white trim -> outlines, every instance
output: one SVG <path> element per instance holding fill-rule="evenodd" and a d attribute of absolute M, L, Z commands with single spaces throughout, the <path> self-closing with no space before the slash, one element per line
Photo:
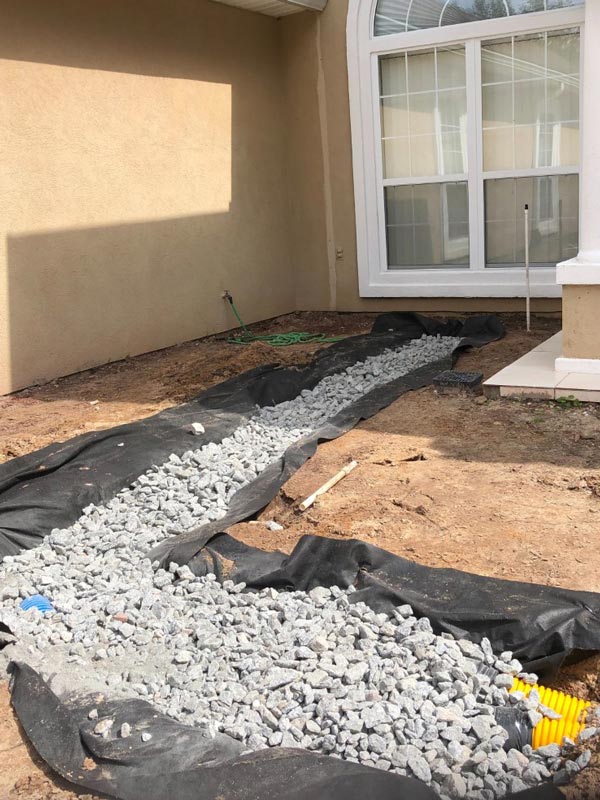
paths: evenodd
<path fill-rule="evenodd" d="M 589 254 L 596 260 L 582 260 L 581 255 L 557 265 L 556 274 L 556 281 L 558 285 L 600 285 L 600 253 Z"/>
<path fill-rule="evenodd" d="M 593 374 L 600 374 L 600 359 L 574 358 L 559 357 L 555 361 L 555 370 L 558 372 L 576 373 Z"/>
<path fill-rule="evenodd" d="M 361 296 L 368 297 L 525 297 L 525 281 L 523 270 L 518 268 L 489 268 L 482 270 L 444 268 L 402 269 L 386 270 L 372 276 L 370 282 L 361 289 Z M 555 282 L 555 268 L 540 267 L 532 270 L 531 281 L 532 293 L 537 297 L 561 297 L 561 289 Z"/>
<path fill-rule="evenodd" d="M 488 171 L 482 172 L 482 176 L 484 180 L 488 180 L 508 178 L 546 177 L 576 174 L 580 174 L 580 166 L 562 166 L 560 167 L 540 167 L 519 169 Z"/>
<path fill-rule="evenodd" d="M 504 177 L 502 172 L 483 172 L 482 137 L 470 135 L 478 143 L 468 145 L 469 175 L 476 173 L 477 189 L 469 184 L 470 232 L 470 268 L 414 269 L 386 270 L 385 218 L 382 185 L 397 185 L 465 180 L 468 176 L 433 176 L 429 178 L 383 179 L 383 162 L 381 150 L 381 115 L 379 102 L 378 56 L 439 45 L 463 44 L 466 48 L 465 69 L 476 69 L 480 61 L 480 43 L 474 40 L 565 28 L 581 27 L 584 21 L 585 7 L 568 8 L 375 37 L 373 33 L 373 20 L 377 0 L 349 0 L 346 30 L 356 227 L 359 291 L 360 297 L 474 297 L 522 297 L 525 292 L 523 270 L 516 268 L 485 268 L 483 225 L 483 178 Z M 555 280 L 555 268 L 541 267 L 532 270 L 532 295 L 539 297 L 560 297 L 561 291 Z M 579 167 L 565 167 L 517 171 L 523 176 L 579 173 Z M 466 124 L 481 126 L 481 91 L 471 91 L 467 100 L 469 109 L 477 107 L 477 115 Z M 515 177 L 517 172 L 512 169 L 505 177 Z M 478 230 L 473 228 L 474 216 Z"/>
<path fill-rule="evenodd" d="M 477 40 L 471 44 L 475 50 L 472 61 L 473 73 L 471 80 L 474 94 L 474 118 L 471 124 L 475 127 L 470 133 L 474 152 L 469 152 L 469 159 L 473 158 L 473 161 L 469 160 L 470 185 L 474 187 L 470 194 L 470 201 L 474 204 L 470 208 L 471 260 L 471 269 L 481 271 L 485 270 L 485 228 L 484 205 L 483 158 L 483 100 L 481 76 L 481 42 Z"/>
<path fill-rule="evenodd" d="M 480 148 L 478 140 L 480 132 L 480 124 L 479 119 L 481 99 L 477 81 L 473 80 L 480 64 L 480 51 L 477 41 L 467 41 L 465 48 L 466 91 L 467 113 L 467 171 L 469 214 L 469 246 L 470 270 L 480 270 L 483 266 L 482 254 L 479 245 L 479 210 L 480 206 L 479 185 Z"/>
<path fill-rule="evenodd" d="M 384 192 L 380 190 L 384 180 L 384 166 L 381 142 L 382 136 L 382 117 L 379 92 L 372 92 L 372 104 L 374 140 L 373 156 L 375 160 L 376 211 L 378 236 L 377 241 L 379 256 L 379 264 L 387 266 L 388 261 L 387 248 L 386 217 Z M 379 65 L 378 58 L 371 56 L 371 86 L 379 86 Z M 409 152 L 409 172 L 410 170 L 410 150 Z"/>
<path fill-rule="evenodd" d="M 383 179 L 382 184 L 384 187 L 393 186 L 430 184 L 441 183 L 467 182 L 468 176 L 465 172 L 460 174 L 436 175 L 429 176 L 409 177 Z"/>

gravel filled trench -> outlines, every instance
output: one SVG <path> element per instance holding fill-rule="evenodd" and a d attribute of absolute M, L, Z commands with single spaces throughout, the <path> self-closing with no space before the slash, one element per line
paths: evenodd
<path fill-rule="evenodd" d="M 494 718 L 495 708 L 516 703 L 536 721 L 553 712 L 541 706 L 535 690 L 527 699 L 507 692 L 522 668 L 509 652 L 495 655 L 486 639 L 480 645 L 433 634 L 428 619 L 416 619 L 408 606 L 397 608 L 391 618 L 352 601 L 352 590 L 318 588 L 308 592 L 279 593 L 272 588 L 252 594 L 226 580 L 221 586 L 212 576 L 197 579 L 186 566 L 159 570 L 143 555 L 167 536 L 167 529 L 181 531 L 223 517 L 233 494 L 281 456 L 287 448 L 372 389 L 450 354 L 460 340 L 427 336 L 364 360 L 304 391 L 296 399 L 261 409 L 231 436 L 175 457 L 147 472 L 103 507 L 90 506 L 70 529 L 53 531 L 38 548 L 6 559 L 0 567 L 0 618 L 17 635 L 18 643 L 4 649 L 3 657 L 25 660 L 50 679 L 56 692 L 104 690 L 115 696 L 143 696 L 172 717 L 214 733 L 221 731 L 239 740 L 248 751 L 274 746 L 299 747 L 416 777 L 448 798 L 470 797 L 491 800 L 549 779 L 561 784 L 589 762 L 589 750 L 571 760 L 556 744 L 534 751 L 504 750 L 507 734 Z M 20 600 L 39 592 L 52 600 L 55 612 L 21 611 Z M 97 721 L 98 736 L 141 736 L 127 724 L 116 730 L 109 718 Z M 493 679 L 477 672 L 481 664 L 495 667 L 499 674 Z"/>

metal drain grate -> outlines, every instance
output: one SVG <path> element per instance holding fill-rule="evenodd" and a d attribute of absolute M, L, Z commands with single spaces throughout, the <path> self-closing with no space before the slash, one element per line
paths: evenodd
<path fill-rule="evenodd" d="M 463 372 L 452 370 L 447 370 L 434 377 L 433 383 L 437 390 L 441 392 L 476 392 L 480 385 L 483 379 L 483 373 L 475 372 Z"/>

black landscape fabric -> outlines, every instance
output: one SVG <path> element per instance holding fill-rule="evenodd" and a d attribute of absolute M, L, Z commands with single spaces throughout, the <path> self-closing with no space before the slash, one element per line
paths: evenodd
<path fill-rule="evenodd" d="M 459 349 L 471 346 L 480 346 L 504 336 L 504 327 L 494 315 L 478 315 L 462 320 L 441 321 L 411 313 L 394 313 L 378 316 L 371 334 L 350 337 L 320 351 L 308 365 L 298 368 L 269 365 L 253 369 L 207 390 L 191 401 L 136 422 L 78 436 L 64 443 L 58 443 L 0 465 L 0 558 L 33 547 L 54 528 L 64 528 L 74 523 L 88 504 L 104 504 L 152 466 L 164 463 L 173 452 L 178 455 L 212 441 L 217 442 L 231 433 L 255 411 L 256 406 L 272 405 L 295 398 L 303 389 L 310 389 L 326 376 L 341 371 L 356 362 L 426 334 L 462 337 Z M 228 517 L 212 527 L 211 533 L 250 516 L 271 500 L 287 477 L 313 453 L 318 441 L 339 436 L 362 419 L 370 417 L 406 391 L 429 384 L 435 375 L 451 366 L 452 359 L 443 359 L 389 384 L 380 387 L 338 415 L 322 436 L 317 431 L 310 445 L 295 448 L 278 468 L 271 468 L 237 496 Z M 193 422 L 203 423 L 206 433 L 194 437 L 186 428 Z"/>
<path fill-rule="evenodd" d="M 362 542 L 303 537 L 290 556 L 249 548 L 220 530 L 255 513 L 268 503 L 291 474 L 313 454 L 319 442 L 339 436 L 362 419 L 368 418 L 406 391 L 428 384 L 437 373 L 453 365 L 449 357 L 375 390 L 330 420 L 321 430 L 290 447 L 281 460 L 235 495 L 227 516 L 215 523 L 167 540 L 153 553 L 159 560 L 188 563 L 198 575 L 210 571 L 222 577 L 224 560 L 228 560 L 228 578 L 245 581 L 249 588 L 308 589 L 318 585 L 356 586 L 355 597 L 380 610 L 408 601 L 419 615 L 429 616 L 435 628 L 476 640 L 487 635 L 498 650 L 511 649 L 530 665 L 555 665 L 573 649 L 599 649 L 599 596 L 481 578 L 452 570 L 437 570 L 417 565 Z M 153 706 L 141 700 L 113 701 L 98 696 L 58 698 L 35 670 L 24 664 L 12 664 L 12 702 L 26 734 L 42 758 L 60 775 L 84 789 L 124 800 L 265 800 L 284 797 L 288 800 L 436 800 L 437 795 L 424 784 L 408 778 L 302 750 L 274 748 L 242 755 L 240 743 L 224 735 L 208 740 L 201 732 L 161 715 Z M 308 366 L 298 369 L 269 366 L 255 369 L 206 391 L 195 400 L 136 423 L 85 435 L 0 466 L 0 557 L 37 544 L 54 528 L 72 525 L 86 505 L 105 503 L 151 466 L 165 461 L 171 453 L 181 453 L 227 436 L 260 406 L 291 399 L 329 374 L 424 333 L 460 336 L 462 347 L 482 345 L 504 335 L 498 319 L 489 316 L 441 322 L 412 314 L 385 314 L 378 319 L 371 334 L 347 339 L 320 352 Z M 96 737 L 88 714 L 92 707 L 115 720 L 115 730 L 126 720 L 137 734 L 127 739 Z M 511 796 L 523 800 L 559 800 L 561 793 L 550 784 Z M 201 421 L 207 433 L 193 438 L 185 426 Z M 153 734 L 149 742 L 141 742 L 141 731 Z"/>
<path fill-rule="evenodd" d="M 185 563 L 198 575 L 214 572 L 220 579 L 225 576 L 236 583 L 245 582 L 250 589 L 274 588 L 281 591 L 309 591 L 316 586 L 356 587 L 351 599 L 364 602 L 376 611 L 391 613 L 394 607 L 409 603 L 417 617 L 428 617 L 436 634 L 447 632 L 458 638 L 467 638 L 477 642 L 486 636 L 497 653 L 510 649 L 526 670 L 549 677 L 571 653 L 600 650 L 600 594 L 486 577 L 448 568 L 435 568 L 421 565 L 359 540 L 344 539 L 338 540 L 310 535 L 302 537 L 290 555 L 265 551 L 247 545 L 222 532 L 206 542 L 199 541 L 196 553 L 190 558 L 181 559 L 175 540 L 168 560 Z"/>
<path fill-rule="evenodd" d="M 78 786 L 122 800 L 299 800 L 438 800 L 438 794 L 417 780 L 324 755 L 317 755 L 301 749 L 271 748 L 242 755 L 242 744 L 224 734 L 209 739 L 198 729 L 183 725 L 161 714 L 144 700 L 106 701 L 96 695 L 61 701 L 33 669 L 25 664 L 13 664 L 12 702 L 24 730 L 42 759 L 63 777 Z M 131 725 L 134 734 L 128 738 L 103 739 L 93 734 L 95 723 L 87 718 L 92 708 L 97 709 L 99 718 L 111 717 L 117 730 L 124 721 Z M 549 783 L 508 797 L 512 800 L 560 800 L 565 797 Z M 151 733 L 149 742 L 141 742 L 141 732 Z"/>

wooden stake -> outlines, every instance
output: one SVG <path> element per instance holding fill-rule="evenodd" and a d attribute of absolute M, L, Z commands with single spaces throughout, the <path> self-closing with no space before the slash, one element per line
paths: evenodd
<path fill-rule="evenodd" d="M 315 500 L 321 495 L 325 493 L 340 481 L 358 466 L 357 461 L 352 461 L 337 473 L 302 502 L 299 507 L 301 511 L 304 511 L 314 504 Z"/>

